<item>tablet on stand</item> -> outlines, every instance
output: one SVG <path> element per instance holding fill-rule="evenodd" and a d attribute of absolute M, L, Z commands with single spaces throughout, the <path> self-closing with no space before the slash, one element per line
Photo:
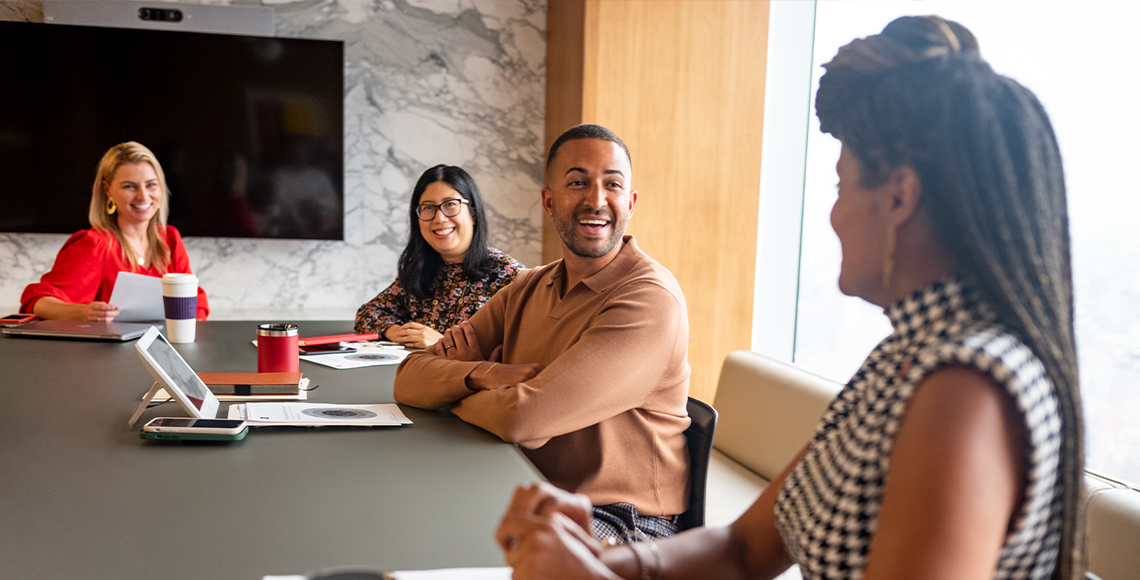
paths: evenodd
<path fill-rule="evenodd" d="M 164 388 L 191 417 L 210 419 L 216 418 L 219 405 L 218 400 L 193 370 L 155 327 L 151 327 L 135 344 L 141 358 L 148 371 L 156 380 L 129 421 L 129 427 L 132 428 L 158 391 Z"/>

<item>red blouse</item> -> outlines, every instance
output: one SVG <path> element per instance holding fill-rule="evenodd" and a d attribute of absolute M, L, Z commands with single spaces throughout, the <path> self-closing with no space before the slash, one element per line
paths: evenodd
<path fill-rule="evenodd" d="M 163 274 L 155 267 L 145 268 L 129 263 L 124 259 L 118 241 L 113 234 L 90 229 L 80 231 L 72 235 L 65 243 L 58 254 L 53 268 L 41 277 L 40 282 L 31 284 L 26 287 L 21 298 L 21 311 L 31 313 L 39 299 L 50 296 L 69 304 L 87 304 L 94 301 L 109 302 L 119 272 L 124 271 L 157 277 Z M 171 251 L 171 260 L 166 273 L 191 273 L 189 260 L 179 232 L 172 226 L 166 226 L 166 241 Z M 205 292 L 199 286 L 196 318 L 205 320 L 210 312 Z"/>

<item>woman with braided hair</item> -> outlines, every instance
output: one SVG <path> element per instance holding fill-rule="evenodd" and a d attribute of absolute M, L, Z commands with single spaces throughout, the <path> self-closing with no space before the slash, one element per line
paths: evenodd
<path fill-rule="evenodd" d="M 805 579 L 1021 578 L 1074 580 L 1085 577 L 1082 503 L 1083 439 L 1075 348 L 1066 193 L 1059 150 L 1048 117 L 1032 93 L 1011 79 L 997 75 L 981 57 L 973 34 L 957 23 L 929 16 L 897 18 L 879 34 L 849 43 L 826 65 L 816 100 L 821 129 L 840 140 L 839 191 L 830 221 L 842 245 L 841 291 L 883 307 L 894 327 L 824 413 L 812 440 L 740 519 L 727 528 L 693 530 L 660 542 L 630 544 L 603 552 L 585 533 L 589 502 L 548 486 L 520 487 L 496 535 L 518 580 L 541 578 L 771 578 L 797 563 Z"/>

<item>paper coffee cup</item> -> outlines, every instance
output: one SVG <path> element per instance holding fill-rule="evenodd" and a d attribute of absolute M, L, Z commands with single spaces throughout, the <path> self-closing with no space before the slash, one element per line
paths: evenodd
<path fill-rule="evenodd" d="M 199 283 L 198 278 L 193 274 L 172 273 L 162 276 L 163 298 L 166 322 L 167 338 L 171 343 L 189 343 L 195 341 L 196 327 L 197 295 Z"/>

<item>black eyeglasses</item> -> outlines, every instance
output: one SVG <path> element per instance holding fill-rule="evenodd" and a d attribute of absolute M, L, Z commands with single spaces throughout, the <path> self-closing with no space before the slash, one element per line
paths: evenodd
<path fill-rule="evenodd" d="M 455 217 L 460 213 L 463 204 L 471 204 L 467 199 L 449 199 L 440 204 L 423 203 L 416 207 L 415 212 L 418 218 L 422 221 L 431 221 L 435 217 L 437 208 L 442 211 L 443 215 L 450 218 Z"/>

